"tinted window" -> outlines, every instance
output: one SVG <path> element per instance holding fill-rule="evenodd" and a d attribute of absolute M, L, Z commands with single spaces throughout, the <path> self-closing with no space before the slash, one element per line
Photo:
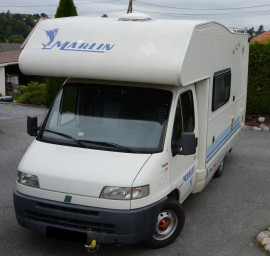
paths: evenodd
<path fill-rule="evenodd" d="M 103 143 L 102 149 L 104 149 L 104 143 L 117 144 L 137 152 L 147 153 L 158 152 L 162 151 L 167 123 L 172 97 L 172 93 L 169 91 L 146 88 L 112 86 L 98 85 L 70 84 L 65 86 L 57 98 L 52 109 L 45 127 L 49 132 L 44 131 L 42 135 L 43 139 L 54 143 L 65 144 L 73 144 L 78 145 L 71 140 L 54 133 L 63 133 L 77 140 L 83 141 L 90 147 L 96 148 L 100 147 L 92 141 Z M 116 150 L 114 147 L 107 150 Z"/>
<path fill-rule="evenodd" d="M 181 94 L 181 95 L 182 117 L 183 115 L 183 131 L 186 132 L 193 132 L 194 130 L 194 108 L 192 91 L 188 91 Z"/>
<path fill-rule="evenodd" d="M 230 69 L 226 69 L 226 70 L 219 72 L 215 73 L 214 77 L 213 88 L 213 94 L 212 107 L 212 111 L 214 111 L 229 101 L 230 96 L 231 78 L 231 71 Z"/>
<path fill-rule="evenodd" d="M 183 126 L 182 121 L 182 113 L 180 104 L 180 100 L 178 100 L 175 116 L 173 129 L 172 140 L 174 142 L 179 142 L 181 141 L 182 127 Z"/>
<path fill-rule="evenodd" d="M 181 94 L 180 98 L 178 101 L 175 115 L 174 124 L 173 130 L 172 141 L 177 143 L 181 142 L 181 136 L 182 132 L 193 132 L 194 130 L 195 125 L 194 112 L 194 107 L 192 91 L 189 90 Z"/>

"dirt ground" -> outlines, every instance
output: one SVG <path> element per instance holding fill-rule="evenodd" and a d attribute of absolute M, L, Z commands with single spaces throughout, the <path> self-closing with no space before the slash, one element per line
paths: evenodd
<path fill-rule="evenodd" d="M 266 119 L 264 123 L 263 124 L 269 127 L 270 125 L 270 114 L 247 114 L 245 120 L 245 125 L 248 126 L 255 126 L 259 127 L 262 123 L 258 122 L 258 118 L 261 117 L 265 117 Z"/>

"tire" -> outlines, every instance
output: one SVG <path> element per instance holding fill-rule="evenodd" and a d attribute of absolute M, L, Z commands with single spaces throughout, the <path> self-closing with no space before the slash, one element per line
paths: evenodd
<path fill-rule="evenodd" d="M 165 203 L 161 211 L 158 216 L 155 229 L 155 232 L 152 237 L 145 241 L 144 244 L 147 247 L 153 249 L 160 248 L 168 245 L 172 243 L 178 236 L 182 230 L 185 222 L 185 214 L 180 203 L 173 199 L 168 199 Z"/>
<path fill-rule="evenodd" d="M 214 176 L 215 177 L 217 178 L 222 176 L 223 174 L 225 162 L 225 159 L 223 159 L 221 163 L 215 173 Z"/>

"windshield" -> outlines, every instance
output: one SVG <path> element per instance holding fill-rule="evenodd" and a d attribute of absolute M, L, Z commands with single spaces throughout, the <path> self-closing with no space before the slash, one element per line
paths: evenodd
<path fill-rule="evenodd" d="M 43 141 L 60 144 L 64 144 L 106 150 L 147 153 L 152 152 L 162 152 L 166 126 L 172 98 L 172 93 L 169 91 L 154 89 L 132 87 L 96 85 L 78 84 L 66 84 L 57 97 L 53 107 L 49 114 L 40 137 Z"/>

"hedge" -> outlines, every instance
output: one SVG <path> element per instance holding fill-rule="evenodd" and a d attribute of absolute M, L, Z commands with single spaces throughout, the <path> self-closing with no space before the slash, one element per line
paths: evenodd
<path fill-rule="evenodd" d="M 250 43 L 249 54 L 249 63 L 248 80 L 247 103 L 247 113 L 252 114 L 270 114 L 270 39 L 269 41 L 258 43 L 259 42 Z"/>
<path fill-rule="evenodd" d="M 43 84 L 38 84 L 38 82 L 37 82 L 31 81 L 33 82 L 28 83 L 28 85 L 23 87 L 20 87 L 20 89 L 22 93 L 19 97 L 17 101 L 21 103 L 30 104 L 41 105 L 45 105 L 46 91 L 46 84 L 42 83 Z"/>

